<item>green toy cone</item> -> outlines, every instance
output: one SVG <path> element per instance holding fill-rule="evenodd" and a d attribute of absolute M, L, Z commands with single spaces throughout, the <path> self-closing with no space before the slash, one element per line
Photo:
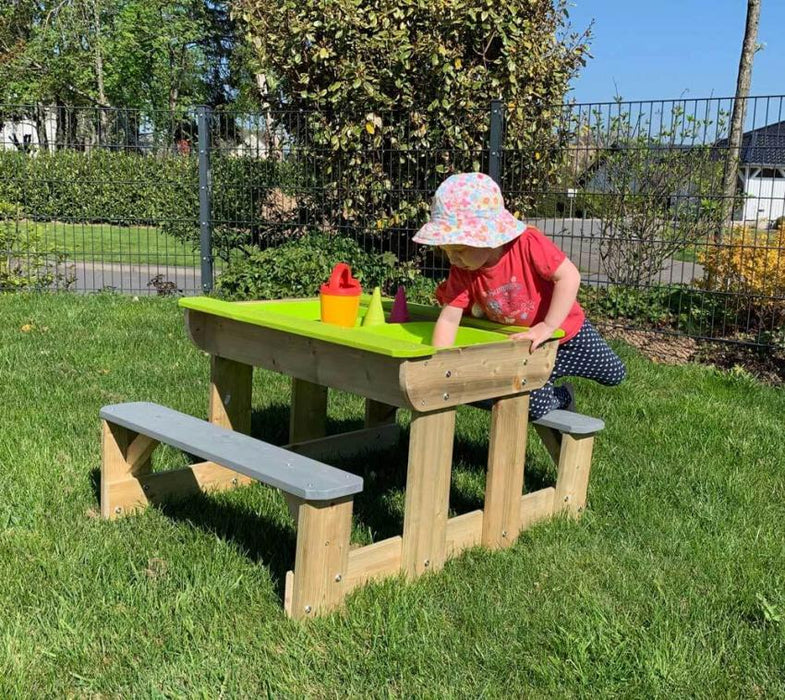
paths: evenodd
<path fill-rule="evenodd" d="M 368 326 L 384 324 L 386 322 L 382 305 L 380 287 L 375 287 L 365 316 L 362 323 L 362 326 Z"/>

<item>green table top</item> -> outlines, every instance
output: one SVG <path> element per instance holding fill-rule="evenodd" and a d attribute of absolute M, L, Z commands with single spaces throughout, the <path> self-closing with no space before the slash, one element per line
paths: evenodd
<path fill-rule="evenodd" d="M 209 297 L 186 297 L 179 301 L 180 306 L 209 314 L 364 350 L 392 357 L 407 358 L 430 356 L 445 348 L 438 349 L 430 344 L 435 320 L 440 312 L 440 308 L 408 304 L 410 314 L 417 318 L 411 322 L 402 324 L 388 323 L 366 327 L 358 326 L 347 328 L 321 323 L 320 318 L 320 306 L 318 298 L 294 300 L 247 302 L 229 302 Z M 504 326 L 480 319 L 463 319 L 453 347 L 463 347 L 508 341 L 511 333 L 525 331 L 521 326 Z M 359 320 L 364 316 L 370 297 L 361 297 Z M 384 311 L 389 312 L 393 300 L 383 300 Z M 563 331 L 557 329 L 553 338 L 563 337 Z"/>

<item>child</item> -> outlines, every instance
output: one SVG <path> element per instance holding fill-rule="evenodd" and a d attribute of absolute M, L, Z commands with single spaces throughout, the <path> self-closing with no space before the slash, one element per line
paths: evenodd
<path fill-rule="evenodd" d="M 573 409 L 572 388 L 568 385 L 555 387 L 552 381 L 567 376 L 581 376 L 610 386 L 619 384 L 625 377 L 625 366 L 586 318 L 576 299 L 580 281 L 579 271 L 563 252 L 538 230 L 517 220 L 505 209 L 500 189 L 490 177 L 480 173 L 452 175 L 436 191 L 431 209 L 431 218 L 413 238 L 416 243 L 439 246 L 448 256 L 451 266 L 448 278 L 437 290 L 437 299 L 443 307 L 434 329 L 432 344 L 438 348 L 453 345 L 463 312 L 502 324 L 527 326 L 529 330 L 509 336 L 515 340 L 529 340 L 531 353 L 551 336 L 555 329 L 562 328 L 566 334 L 560 341 L 553 372 L 545 386 L 532 392 L 530 398 L 530 420 L 536 420 L 554 409 Z"/>

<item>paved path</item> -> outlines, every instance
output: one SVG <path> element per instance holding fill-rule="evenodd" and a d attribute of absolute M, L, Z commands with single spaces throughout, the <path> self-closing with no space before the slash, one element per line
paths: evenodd
<path fill-rule="evenodd" d="M 72 272 L 76 279 L 73 289 L 83 292 L 89 291 L 112 290 L 125 293 L 154 295 L 159 292 L 150 281 L 159 276 L 160 283 L 172 282 L 177 290 L 187 295 L 202 294 L 200 269 L 195 267 L 183 267 L 159 264 L 141 264 L 109 263 L 78 261 L 73 263 Z"/>
<path fill-rule="evenodd" d="M 590 284 L 607 282 L 608 278 L 603 269 L 600 253 L 602 235 L 600 221 L 588 219 L 545 219 L 530 222 L 539 228 L 553 240 L 581 270 L 583 281 Z M 684 262 L 669 258 L 664 264 L 657 281 L 663 284 L 690 284 L 703 276 L 703 267 L 696 262 Z"/>

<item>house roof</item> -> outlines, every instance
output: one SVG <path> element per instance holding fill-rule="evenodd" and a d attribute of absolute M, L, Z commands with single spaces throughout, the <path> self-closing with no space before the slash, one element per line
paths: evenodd
<path fill-rule="evenodd" d="M 743 133 L 740 155 L 740 164 L 744 165 L 770 167 L 785 167 L 785 120 Z M 716 142 L 715 146 L 720 149 L 727 148 L 728 142 L 727 138 Z"/>

